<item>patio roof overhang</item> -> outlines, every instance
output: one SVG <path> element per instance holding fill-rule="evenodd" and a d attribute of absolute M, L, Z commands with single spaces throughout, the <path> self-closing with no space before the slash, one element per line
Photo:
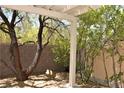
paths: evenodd
<path fill-rule="evenodd" d="M 99 7 L 100 6 L 92 5 L 1 5 L 4 7 L 16 10 L 28 12 L 32 13 L 39 14 L 46 16 L 48 16 L 60 19 L 65 19 L 69 21 L 70 21 L 74 20 L 76 16 L 86 12 L 91 8 L 95 9 Z"/>
<path fill-rule="evenodd" d="M 76 36 L 77 32 L 76 34 L 77 30 L 76 32 L 77 24 L 77 20 L 76 16 L 86 12 L 91 8 L 95 9 L 99 7 L 99 6 L 92 5 L 94 6 L 86 5 L 2 5 L 2 7 L 8 8 L 21 11 L 33 13 L 42 15 L 51 17 L 61 19 L 67 20 L 71 22 L 70 33 L 70 62 L 69 77 L 69 86 L 67 87 L 73 87 L 77 84 L 75 83 L 76 75 L 76 50 L 77 40 Z"/>

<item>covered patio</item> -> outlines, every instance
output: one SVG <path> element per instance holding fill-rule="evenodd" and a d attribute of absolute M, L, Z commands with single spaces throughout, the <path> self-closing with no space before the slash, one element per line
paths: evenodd
<path fill-rule="evenodd" d="M 83 13 L 87 12 L 90 8 L 98 8 L 98 6 L 94 6 L 82 5 L 18 5 L 20 6 L 14 5 L 3 5 L 2 7 L 8 8 L 21 11 L 33 13 L 37 14 L 51 17 L 60 19 L 61 20 L 66 20 L 70 22 L 71 24 L 70 29 L 69 27 L 70 33 L 70 59 L 69 74 L 69 82 L 68 87 L 73 87 L 77 86 L 76 83 L 76 46 L 77 40 L 76 36 L 77 32 L 76 30 L 77 26 L 77 20 L 78 20 L 76 16 Z"/>

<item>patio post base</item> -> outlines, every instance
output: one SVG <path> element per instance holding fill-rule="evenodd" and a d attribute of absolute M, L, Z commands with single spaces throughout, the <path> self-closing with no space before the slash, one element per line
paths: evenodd
<path fill-rule="evenodd" d="M 69 83 L 65 85 L 64 88 L 81 88 L 81 85 L 76 84 L 75 83 L 72 87 Z"/>

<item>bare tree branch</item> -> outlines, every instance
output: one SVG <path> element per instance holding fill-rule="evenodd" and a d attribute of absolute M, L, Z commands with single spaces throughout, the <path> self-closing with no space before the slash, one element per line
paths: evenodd
<path fill-rule="evenodd" d="M 48 44 L 51 37 L 55 30 L 61 37 L 65 38 L 64 37 L 64 36 L 60 34 L 58 30 L 56 29 L 61 25 L 58 24 L 55 28 L 47 26 L 44 27 L 48 28 L 51 33 L 47 39 L 47 41 L 44 45 L 43 48 L 45 48 Z"/>
<path fill-rule="evenodd" d="M 44 49 L 49 43 L 49 41 L 53 33 L 53 30 L 52 32 L 47 39 L 47 41 L 43 46 Z"/>
<path fill-rule="evenodd" d="M 49 17 L 44 17 L 43 22 L 44 22 L 48 20 L 52 20 L 59 23 L 60 24 L 64 27 L 67 28 L 67 24 L 66 26 L 61 20 Z M 60 25 L 59 24 L 59 26 L 60 26 Z"/>
<path fill-rule="evenodd" d="M 11 34 L 6 30 L 4 29 L 8 29 L 0 26 L 0 30 L 4 32 L 4 33 Z"/>
<path fill-rule="evenodd" d="M 47 20 L 52 18 L 49 17 L 45 17 L 44 15 L 43 20 L 43 22 L 47 21 Z"/>
<path fill-rule="evenodd" d="M 15 9 L 13 12 L 11 23 L 10 23 L 13 28 L 15 25 L 14 23 L 18 14 L 18 13 Z"/>
<path fill-rule="evenodd" d="M 53 27 L 48 26 L 48 23 L 45 23 L 44 26 L 45 27 L 52 30 L 50 30 L 50 31 L 54 30 L 52 31 L 56 31 L 63 39 L 65 37 L 61 34 L 60 33 L 58 30 L 58 27 L 62 26 L 67 28 L 67 26 L 60 20 L 53 18 L 48 17 L 44 20 L 49 20 L 50 18 L 51 22 L 54 21 L 57 23 L 57 26 L 53 28 Z"/>
<path fill-rule="evenodd" d="M 17 26 L 15 25 L 22 21 L 23 17 L 22 17 L 20 18 L 19 19 L 17 22 L 16 21 L 14 25 Z"/>
<path fill-rule="evenodd" d="M 8 20 L 6 16 L 4 15 L 2 10 L 0 6 L 0 15 L 3 20 L 7 25 L 8 27 L 10 25 Z"/>
<path fill-rule="evenodd" d="M 43 16 L 43 22 L 47 21 L 46 20 L 46 16 Z"/>
<path fill-rule="evenodd" d="M 34 41 L 27 41 L 25 42 L 24 43 L 19 45 L 19 46 L 23 46 L 30 43 L 36 44 L 35 43 Z"/>
<path fill-rule="evenodd" d="M 60 26 L 58 24 L 58 26 L 54 28 L 48 26 L 44 26 L 47 28 L 52 30 L 49 31 L 56 31 L 60 36 L 64 38 L 64 36 L 60 34 L 58 30 L 56 29 Z"/>
<path fill-rule="evenodd" d="M 0 29 L 5 33 L 10 34 L 8 29 L 5 27 L 3 26 L 6 25 L 3 21 L 0 25 Z"/>
<path fill-rule="evenodd" d="M 56 21 L 54 22 L 58 22 L 65 26 L 65 25 L 61 20 L 49 17 L 47 18 L 46 19 L 46 20 L 50 19 Z"/>

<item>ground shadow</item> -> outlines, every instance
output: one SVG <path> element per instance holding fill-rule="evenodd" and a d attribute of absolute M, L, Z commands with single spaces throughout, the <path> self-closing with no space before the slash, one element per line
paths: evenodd
<path fill-rule="evenodd" d="M 43 76 L 43 75 L 41 76 L 37 76 L 29 77 L 29 79 L 23 82 L 17 81 L 15 81 L 17 80 L 12 78 L 4 79 L 0 80 L 0 88 L 9 88 L 13 87 L 22 88 L 28 87 L 35 88 L 41 88 L 53 85 L 58 86 L 62 83 L 62 80 L 57 78 L 51 79 Z"/>

